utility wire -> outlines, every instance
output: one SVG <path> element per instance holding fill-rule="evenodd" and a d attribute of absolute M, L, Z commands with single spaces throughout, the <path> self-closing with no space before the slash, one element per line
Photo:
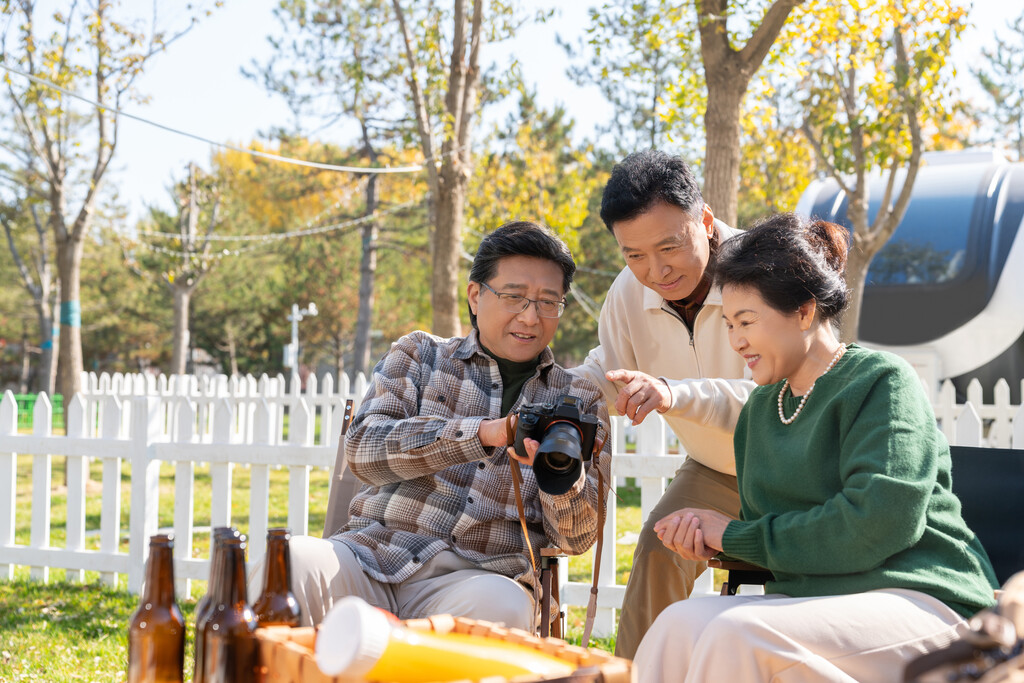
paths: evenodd
<path fill-rule="evenodd" d="M 270 233 L 258 235 L 219 235 L 213 234 L 203 238 L 211 241 L 234 242 L 270 242 L 323 233 L 339 230 L 361 224 L 388 214 L 395 213 L 420 204 L 420 201 L 410 201 L 380 210 L 371 214 L 333 224 L 322 226 L 308 227 L 284 233 Z M 137 234 L 141 236 L 154 237 L 168 239 L 181 239 L 180 233 L 138 230 Z"/>
<path fill-rule="evenodd" d="M 28 79 L 40 85 L 84 102 L 100 109 L 179 135 L 200 141 L 210 145 L 278 162 L 318 169 L 363 174 L 387 174 L 414 173 L 423 170 L 424 166 L 419 164 L 399 167 L 363 167 L 336 165 L 292 158 L 240 147 L 220 142 L 168 126 L 89 99 L 55 84 L 10 66 L 0 60 L 0 68 Z M 457 147 L 448 154 L 458 152 Z"/>

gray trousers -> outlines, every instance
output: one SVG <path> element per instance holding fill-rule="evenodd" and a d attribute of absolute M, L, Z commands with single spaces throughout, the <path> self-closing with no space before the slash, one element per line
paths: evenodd
<path fill-rule="evenodd" d="M 290 541 L 292 588 L 302 611 L 302 626 L 318 625 L 336 600 L 352 595 L 360 597 L 372 605 L 386 610 L 403 619 L 428 617 L 437 614 L 448 614 L 497 623 L 530 631 L 534 631 L 534 601 L 530 592 L 520 583 L 508 577 L 481 569 L 450 551 L 444 551 L 430 560 L 413 576 L 401 583 L 383 583 L 365 574 L 356 557 L 345 544 L 335 540 L 296 535 Z M 262 587 L 263 566 L 261 562 L 253 568 L 248 583 L 250 601 L 255 601 Z"/>
<path fill-rule="evenodd" d="M 664 546 L 653 530 L 653 524 L 673 512 L 686 507 L 712 509 L 738 519 L 740 506 L 736 477 L 713 470 L 692 459 L 687 459 L 679 469 L 660 500 L 643 524 L 634 554 L 631 572 L 628 580 L 619 621 L 615 651 L 616 656 L 632 659 L 644 635 L 662 611 L 670 605 L 689 596 L 697 578 L 706 568 L 706 563 L 686 560 Z"/>

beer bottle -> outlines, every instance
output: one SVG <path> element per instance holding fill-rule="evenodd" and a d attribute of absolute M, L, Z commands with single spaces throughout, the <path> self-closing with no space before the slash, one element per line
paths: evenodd
<path fill-rule="evenodd" d="M 282 625 L 297 627 L 300 622 L 300 608 L 291 588 L 291 573 L 289 544 L 290 530 L 286 528 L 270 528 L 267 534 L 267 549 L 264 565 L 264 579 L 262 593 L 252 607 L 259 626 Z"/>
<path fill-rule="evenodd" d="M 246 683 L 257 680 L 257 644 L 253 631 L 256 626 L 256 620 L 247 601 L 245 563 L 246 536 L 226 537 L 222 542 L 222 559 L 218 569 L 219 575 L 214 577 L 215 591 L 211 596 L 211 605 L 206 616 L 199 626 L 196 637 L 197 643 L 201 641 L 203 650 L 201 668 L 197 670 L 193 683 Z"/>
<path fill-rule="evenodd" d="M 219 576 L 218 567 L 219 556 L 218 552 L 224 538 L 238 536 L 239 532 L 232 527 L 214 527 L 212 536 L 210 554 L 211 563 L 206 592 L 197 603 L 195 613 L 197 629 L 203 617 L 205 617 L 210 607 L 211 598 L 214 591 L 216 581 Z"/>
<path fill-rule="evenodd" d="M 201 624 L 213 607 L 212 598 L 216 590 L 216 585 L 221 575 L 220 566 L 223 562 L 222 551 L 223 540 L 230 537 L 237 537 L 240 533 L 232 527 L 215 527 L 212 534 L 210 555 L 211 561 L 206 593 L 198 601 L 195 612 L 195 632 L 196 636 L 194 650 L 194 675 L 198 677 L 203 665 L 203 644 L 199 636 Z"/>
<path fill-rule="evenodd" d="M 175 601 L 173 567 L 173 541 L 170 535 L 155 535 L 150 538 L 150 549 L 147 563 L 145 584 L 139 607 L 131 619 L 129 629 L 128 666 L 127 683 L 182 683 L 185 645 L 185 624 L 183 616 Z"/>

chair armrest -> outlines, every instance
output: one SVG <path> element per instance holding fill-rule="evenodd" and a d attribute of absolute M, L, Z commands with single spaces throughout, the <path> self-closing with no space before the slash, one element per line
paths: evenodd
<path fill-rule="evenodd" d="M 713 558 L 707 561 L 708 568 L 720 569 L 728 571 L 738 571 L 761 572 L 770 573 L 770 571 L 762 567 L 739 560 L 725 560 L 717 558 Z"/>

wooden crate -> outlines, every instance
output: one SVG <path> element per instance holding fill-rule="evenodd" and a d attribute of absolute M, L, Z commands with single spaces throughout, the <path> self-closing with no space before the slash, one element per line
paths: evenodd
<path fill-rule="evenodd" d="M 568 677 L 542 679 L 530 678 L 514 678 L 515 683 L 543 680 L 553 683 L 631 683 L 634 679 L 631 662 L 599 650 L 587 650 L 554 638 L 543 639 L 533 634 L 517 629 L 507 629 L 483 621 L 440 615 L 428 619 L 408 620 L 404 622 L 407 627 L 443 633 L 452 632 L 494 638 L 531 647 L 563 660 L 576 667 L 576 671 Z M 257 629 L 256 633 L 259 643 L 260 663 L 265 683 L 343 683 L 343 678 L 324 675 L 317 667 L 314 656 L 315 629 L 311 628 L 268 627 Z M 501 677 L 486 678 L 486 683 L 512 683 Z"/>

